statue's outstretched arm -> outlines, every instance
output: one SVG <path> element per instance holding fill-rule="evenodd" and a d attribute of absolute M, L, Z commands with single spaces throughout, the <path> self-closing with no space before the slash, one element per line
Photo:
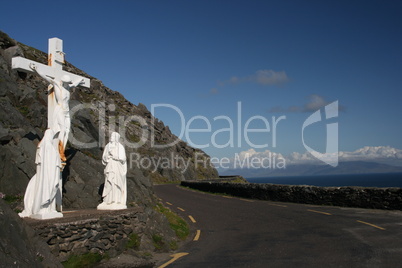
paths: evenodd
<path fill-rule="evenodd" d="M 33 63 L 32 63 L 28 66 L 41 77 L 48 82 L 52 84 L 54 83 L 54 80 L 48 77 L 44 74 L 38 70 L 37 66 Z"/>
<path fill-rule="evenodd" d="M 82 84 L 84 84 L 84 79 L 78 79 L 70 85 L 70 88 L 76 87 Z"/>

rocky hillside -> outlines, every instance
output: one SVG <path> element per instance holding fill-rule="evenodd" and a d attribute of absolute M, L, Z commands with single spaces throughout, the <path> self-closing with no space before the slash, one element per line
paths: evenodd
<path fill-rule="evenodd" d="M 209 165 L 197 164 L 203 161 L 207 164 L 209 156 L 200 150 L 192 148 L 172 134 L 168 126 L 154 117 L 143 104 L 135 105 L 126 100 L 120 93 L 104 86 L 101 81 L 83 72 L 67 62 L 63 69 L 91 79 L 90 89 L 80 87 L 71 91 L 70 111 L 72 117 L 70 139 L 66 150 L 67 166 L 63 172 L 64 191 L 63 204 L 65 208 L 95 208 L 100 199 L 100 187 L 104 180 L 101 158 L 103 149 L 108 140 L 110 131 L 118 131 L 124 140 L 128 162 L 128 201 L 146 205 L 153 202 L 152 183 L 172 181 L 211 179 L 218 176 L 217 171 Z M 47 83 L 37 75 L 20 72 L 11 69 L 11 59 L 18 55 L 47 65 L 47 54 L 36 49 L 20 43 L 0 31 L 0 184 L 0 192 L 10 195 L 24 194 L 28 181 L 35 173 L 35 155 L 36 147 L 42 137 L 47 125 Z M 183 163 L 189 164 L 186 169 Z"/>

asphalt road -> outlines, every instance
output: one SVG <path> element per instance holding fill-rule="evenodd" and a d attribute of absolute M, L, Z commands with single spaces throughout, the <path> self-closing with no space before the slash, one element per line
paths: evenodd
<path fill-rule="evenodd" d="M 169 267 L 402 267 L 402 211 L 391 211 L 321 206 L 242 199 L 202 193 L 175 185 L 160 185 L 155 187 L 155 192 L 165 205 L 186 219 L 190 225 L 192 232 L 191 237 L 195 239 L 179 249 L 178 253 L 189 253 L 184 256 L 177 255 Z"/>

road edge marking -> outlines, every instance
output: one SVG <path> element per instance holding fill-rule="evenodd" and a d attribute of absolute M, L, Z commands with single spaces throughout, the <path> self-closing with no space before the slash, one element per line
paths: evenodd
<path fill-rule="evenodd" d="M 282 205 L 274 203 L 266 203 L 273 206 L 284 207 L 288 207 L 286 205 Z"/>
<path fill-rule="evenodd" d="M 201 231 L 202 230 L 198 230 L 197 229 L 196 234 L 193 240 L 194 241 L 198 241 L 200 237 Z"/>
<path fill-rule="evenodd" d="M 196 223 L 196 220 L 190 215 L 188 215 L 189 219 L 194 223 Z"/>
<path fill-rule="evenodd" d="M 387 230 L 384 228 L 379 226 L 366 222 L 358 220 L 356 220 L 357 222 L 365 224 L 381 230 Z"/>
<path fill-rule="evenodd" d="M 172 259 L 158 267 L 159 268 L 164 268 L 166 267 L 180 258 L 189 254 L 190 253 L 183 252 L 181 253 L 177 253 L 169 256 L 173 258 Z"/>
<path fill-rule="evenodd" d="M 326 215 L 333 215 L 330 213 L 319 211 L 308 209 L 306 210 L 308 211 L 318 213 Z"/>
<path fill-rule="evenodd" d="M 172 203 L 168 202 L 166 202 L 166 204 L 170 205 L 174 205 Z"/>
<path fill-rule="evenodd" d="M 179 207 L 176 208 L 179 209 L 179 210 L 184 212 L 185 210 L 183 208 Z"/>

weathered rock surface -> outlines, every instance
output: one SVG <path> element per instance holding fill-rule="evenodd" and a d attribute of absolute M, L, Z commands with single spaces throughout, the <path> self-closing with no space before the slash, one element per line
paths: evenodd
<path fill-rule="evenodd" d="M 104 86 L 101 81 L 66 63 L 64 70 L 91 78 L 91 88 L 75 88 L 71 93 L 70 109 L 72 121 L 70 137 L 66 152 L 67 166 L 63 172 L 64 191 L 63 196 L 63 204 L 65 208 L 95 208 L 99 202 L 102 183 L 104 182 L 103 167 L 101 161 L 102 151 L 107 142 L 110 131 L 118 131 L 124 139 L 128 161 L 128 202 L 146 205 L 153 202 L 152 182 L 177 181 L 192 179 L 206 179 L 218 177 L 217 171 L 209 165 L 195 164 L 201 159 L 208 161 L 209 157 L 202 151 L 191 147 L 176 137 L 163 122 L 153 117 L 143 104 L 135 105 L 126 100 L 121 94 Z M 0 31 L 0 192 L 10 195 L 24 194 L 28 181 L 35 173 L 35 154 L 36 148 L 47 126 L 47 83 L 37 75 L 20 72 L 11 69 L 11 59 L 18 55 L 47 65 L 47 54 L 18 42 Z M 190 164 L 185 171 L 181 162 L 176 162 L 177 157 Z M 142 146 L 137 146 L 142 136 L 146 137 Z M 162 159 L 158 166 L 152 163 L 153 159 Z M 152 144 L 165 145 L 172 144 L 163 148 L 157 148 Z"/>
<path fill-rule="evenodd" d="M 0 267 L 63 267 L 51 253 L 47 244 L 43 240 L 36 236 L 34 230 L 25 224 L 21 218 L 15 213 L 10 208 L 1 198 L 0 201 L 0 261 Z"/>

